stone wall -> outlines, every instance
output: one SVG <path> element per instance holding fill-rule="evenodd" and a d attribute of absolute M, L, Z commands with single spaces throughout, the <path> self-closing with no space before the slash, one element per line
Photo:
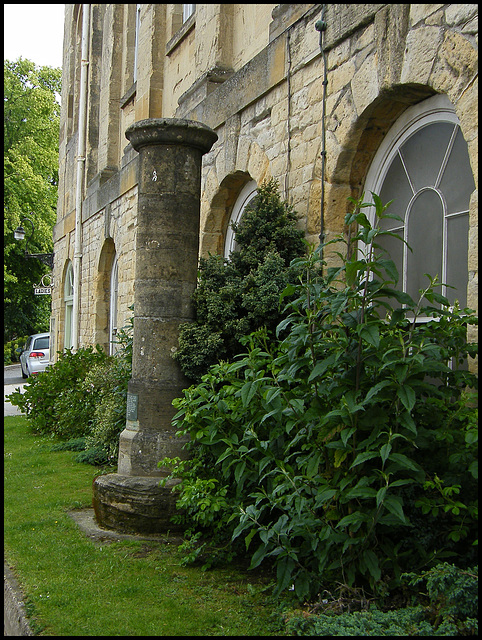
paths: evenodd
<path fill-rule="evenodd" d="M 476 175 L 477 155 L 474 141 L 477 99 L 477 53 L 473 18 L 477 5 L 460 5 L 458 10 L 438 5 L 328 5 L 326 43 L 328 67 L 326 193 L 324 228 L 328 238 L 341 231 L 348 196 L 360 193 L 370 163 L 383 137 L 400 114 L 408 107 L 436 93 L 447 93 L 454 106 L 468 145 L 472 166 Z M 220 134 L 220 139 L 205 161 L 203 211 L 203 222 L 210 235 L 201 243 L 205 252 L 217 245 L 212 238 L 212 227 L 222 228 L 222 222 L 209 219 L 220 214 L 211 207 L 227 176 L 240 171 L 259 181 L 270 176 L 277 178 L 282 189 L 299 213 L 308 239 L 315 243 L 319 234 L 322 66 L 315 23 L 320 14 L 313 13 L 276 39 L 241 71 L 227 81 L 195 108 L 185 112 L 182 103 L 177 113 L 206 122 Z M 447 50 L 447 42 L 458 39 L 462 41 L 461 56 L 452 60 Z"/>
<path fill-rule="evenodd" d="M 83 241 L 86 257 L 82 262 L 82 302 L 88 311 L 82 315 L 80 336 L 84 336 L 85 344 L 100 344 L 106 348 L 108 347 L 110 288 L 110 277 L 114 256 L 118 255 L 118 305 L 120 312 L 118 327 L 126 325 L 131 313 L 127 307 L 133 304 L 134 288 L 134 254 L 136 230 L 137 200 L 137 186 L 133 186 L 130 190 L 107 205 L 100 213 L 89 218 L 83 225 Z"/>
<path fill-rule="evenodd" d="M 92 5 L 88 147 L 85 180 L 80 337 L 82 345 L 104 339 L 106 323 L 106 278 L 113 246 L 120 259 L 121 315 L 127 317 L 135 286 L 132 266 L 136 215 L 137 156 L 123 135 L 127 126 L 142 118 L 179 117 L 201 121 L 216 131 L 219 140 L 203 159 L 200 253 L 222 252 L 229 216 L 237 195 L 247 181 L 276 177 L 283 195 L 295 206 L 308 241 L 317 244 L 321 228 L 321 129 L 323 64 L 316 21 L 320 20 L 322 5 L 197 5 L 196 13 L 183 24 L 178 5 L 142 5 L 136 83 L 132 71 L 136 5 Z M 476 186 L 478 182 L 477 166 L 478 42 L 477 4 L 326 5 L 324 43 L 327 61 L 326 141 L 327 145 L 323 231 L 327 240 L 342 231 L 348 196 L 360 195 L 369 166 L 386 133 L 405 109 L 437 93 L 446 94 L 455 108 L 468 148 Z M 75 167 L 79 24 L 78 5 L 67 5 L 61 133 L 61 157 L 58 220 L 54 233 L 56 259 L 53 316 L 60 347 L 62 331 L 62 280 L 67 259 L 72 259 L 75 191 Z M 477 309 L 477 191 L 472 195 L 470 208 L 468 301 L 470 306 Z M 243 49 L 243 27 L 251 33 Z"/>

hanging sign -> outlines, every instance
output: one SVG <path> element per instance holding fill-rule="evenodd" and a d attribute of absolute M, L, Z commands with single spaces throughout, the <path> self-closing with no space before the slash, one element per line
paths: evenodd
<path fill-rule="evenodd" d="M 50 274 L 45 274 L 42 278 L 40 284 L 34 285 L 34 295 L 51 295 L 52 291 L 53 285 L 52 279 Z M 48 279 L 46 283 L 45 281 L 46 277 Z"/>

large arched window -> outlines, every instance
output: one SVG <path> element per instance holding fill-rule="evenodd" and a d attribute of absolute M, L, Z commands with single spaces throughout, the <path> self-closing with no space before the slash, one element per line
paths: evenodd
<path fill-rule="evenodd" d="M 72 339 L 73 333 L 73 308 L 74 286 L 74 276 L 72 263 L 70 261 L 66 271 L 64 283 L 64 307 L 65 311 L 64 322 L 64 349 L 70 349 L 73 345 Z"/>
<path fill-rule="evenodd" d="M 231 253 L 236 250 L 235 235 L 231 224 L 239 222 L 247 206 L 256 195 L 257 193 L 257 185 L 256 181 L 252 180 L 245 185 L 241 191 L 233 207 L 226 234 L 224 254 L 225 258 L 229 258 Z"/>
<path fill-rule="evenodd" d="M 468 274 L 468 252 L 469 200 L 475 186 L 469 160 L 467 145 L 462 135 L 458 119 L 450 102 L 445 96 L 437 95 L 407 110 L 387 134 L 372 163 L 365 184 L 365 201 L 371 191 L 379 195 L 384 204 L 393 199 L 389 212 L 398 215 L 403 221 L 388 219 L 381 221 L 381 227 L 403 237 L 410 247 L 394 238 L 388 236 L 379 243 L 389 252 L 399 271 L 399 285 L 416 301 L 419 296 L 418 291 L 428 285 L 427 273 L 438 278 L 444 285 L 441 292 L 453 303 L 457 299 L 462 308 L 466 306 Z"/>
<path fill-rule="evenodd" d="M 118 263 L 117 256 L 115 255 L 112 267 L 110 282 L 110 294 L 109 317 L 109 351 L 112 356 L 115 352 L 117 347 L 116 338 L 118 326 Z"/>

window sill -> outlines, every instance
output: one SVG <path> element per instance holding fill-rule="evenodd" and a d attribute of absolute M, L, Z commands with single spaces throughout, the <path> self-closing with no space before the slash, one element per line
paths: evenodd
<path fill-rule="evenodd" d="M 170 55 L 174 50 L 186 37 L 193 29 L 195 26 L 195 13 L 188 18 L 188 19 L 176 33 L 169 41 L 166 46 L 166 55 Z"/>
<path fill-rule="evenodd" d="M 130 89 L 124 94 L 120 100 L 120 106 L 121 108 L 125 108 L 131 100 L 133 100 L 136 94 L 136 82 L 134 82 Z"/>

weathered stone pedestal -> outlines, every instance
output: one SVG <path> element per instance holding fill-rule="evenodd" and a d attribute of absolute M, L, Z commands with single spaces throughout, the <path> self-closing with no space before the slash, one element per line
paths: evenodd
<path fill-rule="evenodd" d="M 188 384 L 172 354 L 178 344 L 179 324 L 193 320 L 191 296 L 196 284 L 198 264 L 201 173 L 202 155 L 210 150 L 217 138 L 216 133 L 201 123 L 177 119 L 151 119 L 135 123 L 127 129 L 126 136 L 139 154 L 139 173 L 134 308 L 134 328 L 132 377 L 129 383 L 126 426 L 120 437 L 118 473 L 99 477 L 95 480 L 93 502 L 97 520 L 101 526 L 125 532 L 150 533 L 174 530 L 170 519 L 175 510 L 172 486 L 160 487 L 158 482 L 165 473 L 157 464 L 164 457 L 184 456 L 182 440 L 176 437 L 171 421 L 175 412 L 172 402 Z"/>

